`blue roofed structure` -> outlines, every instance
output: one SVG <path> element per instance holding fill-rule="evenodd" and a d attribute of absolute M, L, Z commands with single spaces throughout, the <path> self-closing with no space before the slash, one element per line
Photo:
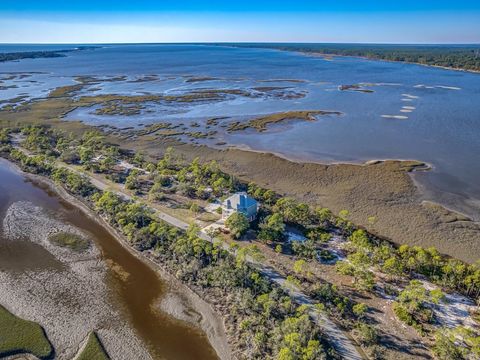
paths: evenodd
<path fill-rule="evenodd" d="M 253 221 L 256 218 L 258 210 L 258 202 L 247 194 L 245 193 L 236 193 L 225 200 L 222 204 L 222 216 L 225 220 L 227 218 L 235 212 L 241 213 L 245 215 L 249 221 Z"/>

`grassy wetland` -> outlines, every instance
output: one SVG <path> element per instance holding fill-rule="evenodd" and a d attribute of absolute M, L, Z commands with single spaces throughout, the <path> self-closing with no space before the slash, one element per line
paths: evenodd
<path fill-rule="evenodd" d="M 390 159 L 324 163 L 308 158 L 304 145 L 336 141 L 339 152 L 346 144 L 342 139 L 349 127 L 359 138 L 351 138 L 352 150 L 371 129 L 410 127 L 423 131 L 417 120 L 430 93 L 447 102 L 447 94 L 463 94 L 460 85 L 399 84 L 385 77 L 377 82 L 354 77 L 335 82 L 304 76 L 270 79 L 263 73 L 254 80 L 239 76 L 176 75 L 155 74 L 146 67 L 144 75 L 75 76 L 71 84 L 56 86 L 37 98 L 28 97 L 10 101 L 0 108 L 0 149 L 3 155 L 50 190 L 56 190 L 62 195 L 67 216 L 56 216 L 21 198 L 14 202 L 0 196 L 5 235 L 18 240 L 10 257 L 1 258 L 10 267 L 18 260 L 21 247 L 42 253 L 40 266 L 46 273 L 59 271 L 81 290 L 52 275 L 46 289 L 60 287 L 54 296 L 87 292 L 78 305 L 88 321 L 76 331 L 69 345 L 62 340 L 55 321 L 70 311 L 64 302 L 55 319 L 47 319 L 54 300 L 35 299 L 28 308 L 27 280 L 12 294 L 3 293 L 0 303 L 17 315 L 41 325 L 55 350 L 79 356 L 119 359 L 125 348 L 151 358 L 189 358 L 201 354 L 202 358 L 275 359 L 306 359 L 341 358 L 346 348 L 356 358 L 417 359 L 473 359 L 480 354 L 478 324 L 480 225 L 477 220 L 431 199 L 421 179 L 441 170 L 434 161 Z M 245 191 L 261 204 L 257 219 L 250 224 L 242 218 L 223 220 L 219 203 L 236 191 Z M 358 128 L 351 115 L 366 113 L 373 128 Z M 392 100 L 394 110 L 377 109 L 372 103 L 376 96 Z M 368 144 L 380 149 L 389 138 L 387 131 Z M 261 146 L 282 143 L 298 155 Z M 94 281 L 85 284 L 83 264 L 89 264 Z M 90 318 L 85 306 L 102 316 L 100 323 Z M 130 325 L 126 333 L 114 326 L 119 320 Z M 5 289 L 13 285 L 13 278 L 3 273 Z M 115 294 L 113 303 L 102 303 L 111 290 Z M 338 127 L 344 131 L 329 139 L 329 132 Z M 340 99 L 350 99 L 355 107 L 344 107 Z M 78 217 L 81 208 L 90 220 Z M 12 250 L 11 241 L 0 244 Z M 106 315 L 106 309 L 112 309 L 113 318 Z M 29 257 L 18 263 L 26 267 Z M 166 283 L 158 282 L 159 273 Z"/>
<path fill-rule="evenodd" d="M 19 318 L 0 305 L 0 334 L 1 338 L 0 345 L 0 357 L 24 353 L 29 353 L 41 359 L 49 359 L 53 353 L 53 349 L 42 327 L 36 323 Z"/>
<path fill-rule="evenodd" d="M 449 351 L 453 341 L 445 333 L 460 338 L 459 357 L 467 359 L 478 353 L 476 325 L 477 311 L 475 303 L 480 293 L 478 264 L 467 264 L 445 256 L 432 247 L 398 246 L 355 225 L 350 219 L 350 212 L 344 208 L 336 215 L 328 208 L 311 206 L 251 182 L 245 183 L 220 170 L 216 162 L 189 161 L 171 148 L 153 162 L 139 153 L 129 153 L 111 143 L 100 132 L 87 132 L 79 139 L 46 127 L 29 126 L 19 129 L 7 129 L 2 138 L 4 155 L 16 162 L 26 171 L 42 174 L 61 184 L 72 194 L 85 200 L 89 206 L 125 236 L 128 244 L 145 256 L 160 264 L 209 302 L 223 316 L 228 342 L 237 358 L 277 358 L 283 353 L 311 354 L 306 358 L 317 359 L 346 350 L 326 331 L 323 324 L 314 323 L 316 313 L 333 320 L 353 337 L 354 343 L 370 356 L 390 358 L 423 358 Z M 189 202 L 189 209 L 193 217 L 207 212 L 208 200 L 242 189 L 262 202 L 260 222 L 225 221 L 227 232 L 210 233 L 201 221 L 188 227 L 183 216 L 176 213 L 167 222 L 163 208 L 173 199 Z M 76 158 L 62 156 L 74 150 L 90 149 L 106 158 L 110 156 L 131 169 L 126 178 L 117 177 L 123 172 L 114 162 L 93 160 L 94 154 Z M 252 265 L 249 256 L 266 263 L 287 283 L 278 287 L 265 272 Z M 22 212 L 14 208 L 6 217 L 7 230 L 15 231 L 11 221 L 22 224 Z M 396 163 L 398 172 L 426 168 L 424 163 L 410 161 Z M 293 286 L 311 301 L 311 313 L 307 304 L 299 305 L 293 294 L 282 292 Z M 266 332 L 270 335 L 258 339 L 259 348 L 247 340 Z M 279 301 L 276 312 L 265 311 Z M 290 341 L 292 331 L 299 334 L 294 343 Z M 289 240 L 292 232 L 304 240 Z M 384 163 L 376 161 L 364 166 L 378 166 Z M 218 221 L 218 217 L 203 220 L 208 223 Z M 23 138 L 17 146 L 11 139 Z M 369 217 L 368 221 L 374 225 L 377 218 Z M 156 214 L 164 214 L 161 221 Z"/>
<path fill-rule="evenodd" d="M 64 232 L 60 232 L 53 234 L 49 237 L 49 241 L 57 245 L 62 247 L 66 247 L 75 251 L 83 251 L 87 250 L 90 244 L 87 240 L 76 234 Z"/>
<path fill-rule="evenodd" d="M 89 216 L 83 204 L 44 179 L 32 176 L 27 178 L 2 160 L 0 168 L 2 179 L 1 213 L 2 217 L 2 235 L 0 239 L 0 264 L 1 292 L 0 301 L 8 310 L 2 309 L 2 319 L 0 328 L 2 353 L 31 353 L 41 358 L 72 359 L 86 343 L 84 358 L 90 358 L 92 351 L 105 358 L 97 340 L 103 344 L 103 350 L 112 358 L 159 358 L 176 354 L 181 358 L 190 358 L 194 352 L 207 359 L 217 359 L 216 353 L 199 326 L 213 326 L 213 330 L 208 330 L 211 341 L 222 354 L 222 327 L 204 304 L 185 290 L 159 274 L 159 269 L 153 268 L 122 246 L 114 232 L 110 233 L 107 225 Z M 157 303 L 164 294 L 175 294 L 177 302 L 161 308 Z M 175 340 L 187 333 L 190 339 L 188 348 Z M 181 321 L 169 314 L 186 314 Z M 96 334 L 87 343 L 86 338 L 93 330 Z M 47 343 L 49 351 L 41 345 Z M 144 295 L 138 298 L 139 290 Z"/>
<path fill-rule="evenodd" d="M 405 161 L 379 161 L 362 165 L 352 164 L 322 164 L 293 162 L 271 154 L 234 149 L 218 150 L 203 146 L 190 145 L 178 140 L 186 132 L 163 122 L 143 130 L 107 130 L 109 140 L 122 146 L 156 156 L 168 147 L 173 146 L 188 159 L 199 157 L 204 160 L 216 160 L 224 170 L 246 180 L 270 187 L 279 192 L 313 204 L 321 203 L 335 211 L 348 208 L 353 221 L 397 243 L 420 244 L 424 246 L 436 246 L 443 252 L 467 261 L 477 261 L 480 245 L 477 240 L 480 230 L 478 223 L 440 206 L 431 206 L 422 200 L 422 194 L 412 179 L 412 168 Z M 92 127 L 83 123 L 72 121 L 63 121 L 63 117 L 80 105 L 69 95 L 31 102 L 12 111 L 6 110 L 1 111 L 2 125 L 9 126 L 23 124 L 47 124 L 80 135 Z M 296 118 L 311 119 L 313 113 L 307 111 L 275 114 L 239 123 L 231 122 L 233 128 L 257 127 L 261 131 L 269 123 Z M 99 102 L 98 98 L 89 99 L 81 98 L 81 105 Z M 373 227 L 368 221 L 368 216 L 376 216 L 377 220 Z M 116 96 L 108 96 L 106 101 L 119 98 Z M 136 96 L 127 101 L 136 101 Z M 456 239 L 451 242 L 444 239 Z M 320 111 L 313 114 L 324 114 Z"/>
<path fill-rule="evenodd" d="M 280 123 L 293 120 L 302 121 L 315 121 L 317 116 L 334 115 L 341 115 L 341 113 L 337 111 L 292 111 L 286 112 L 273 114 L 259 117 L 249 120 L 245 122 L 232 122 L 228 128 L 228 131 L 238 131 L 247 129 L 252 128 L 259 132 L 266 131 L 269 124 L 273 124 Z"/>
<path fill-rule="evenodd" d="M 106 360 L 110 359 L 103 347 L 95 332 L 91 332 L 88 336 L 87 340 L 84 346 L 80 351 L 79 355 L 76 358 L 76 360 Z"/>

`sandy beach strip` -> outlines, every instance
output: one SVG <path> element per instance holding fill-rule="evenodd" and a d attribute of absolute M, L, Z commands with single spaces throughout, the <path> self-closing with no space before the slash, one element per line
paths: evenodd
<path fill-rule="evenodd" d="M 398 119 L 402 120 L 404 119 L 408 119 L 408 117 L 403 115 L 381 115 L 382 118 L 394 119 Z"/>
<path fill-rule="evenodd" d="M 403 96 L 403 97 L 411 99 L 418 99 L 419 97 L 419 96 L 408 94 L 405 93 L 401 95 Z"/>

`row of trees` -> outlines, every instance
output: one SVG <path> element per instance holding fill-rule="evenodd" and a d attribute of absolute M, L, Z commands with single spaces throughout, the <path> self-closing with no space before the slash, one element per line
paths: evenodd
<path fill-rule="evenodd" d="M 405 245 L 396 248 L 387 243 L 373 239 L 363 230 L 355 230 L 349 238 L 349 254 L 346 260 L 337 263 L 337 270 L 342 273 L 353 276 L 355 285 L 362 290 L 371 290 L 375 285 L 373 269 L 389 275 L 391 280 L 399 278 L 412 278 L 407 286 L 399 292 L 393 305 L 393 310 L 398 319 L 416 329 L 420 334 L 424 335 L 432 331 L 432 326 L 427 326 L 435 323 L 435 307 L 445 300 L 445 296 L 439 288 L 428 290 L 422 281 L 417 279 L 423 277 L 445 288 L 458 291 L 470 296 L 478 301 L 480 282 L 480 263 L 468 265 L 457 260 L 441 256 L 435 248 L 424 249 L 416 246 L 412 247 Z M 471 353 L 480 354 L 480 337 L 477 331 L 459 327 L 456 331 L 443 329 L 435 333 L 433 351 L 438 358 L 447 360 L 456 359 L 471 359 Z M 453 331 L 456 335 L 444 335 Z"/>
<path fill-rule="evenodd" d="M 480 47 L 463 45 L 449 46 L 413 45 L 400 45 L 338 44 L 280 44 L 276 45 L 266 44 L 251 44 L 241 45 L 235 44 L 235 46 L 262 47 L 274 48 L 289 51 L 296 51 L 310 53 L 330 55 L 352 56 L 365 57 L 373 59 L 380 59 L 394 61 L 408 62 L 470 70 L 480 70 Z"/>
<path fill-rule="evenodd" d="M 325 208 L 318 208 L 313 210 L 305 204 L 300 203 L 290 198 L 282 198 L 275 194 L 270 194 L 270 204 L 264 205 L 264 211 L 271 214 L 264 217 L 259 226 L 260 230 L 259 239 L 283 241 L 282 233 L 285 223 L 303 231 L 307 237 L 307 241 L 291 243 L 294 252 L 297 256 L 307 259 L 317 258 L 319 245 L 328 242 L 331 236 L 330 231 L 336 229 L 349 239 L 347 260 L 338 263 L 337 267 L 340 272 L 353 276 L 355 284 L 362 289 L 371 290 L 375 284 L 373 274 L 369 268 L 373 267 L 393 277 L 402 277 L 413 278 L 419 275 L 423 275 L 433 282 L 448 289 L 457 291 L 474 299 L 478 299 L 480 295 L 480 263 L 468 264 L 441 254 L 434 247 L 426 248 L 415 246 L 403 245 L 396 247 L 387 241 L 375 237 L 362 229 L 355 230 L 354 226 L 348 219 L 348 211 L 343 210 L 336 216 L 329 210 Z M 261 200 L 266 191 L 251 183 L 248 188 L 251 195 Z"/>
<path fill-rule="evenodd" d="M 232 333 L 240 344 L 240 357 L 247 359 L 303 359 L 307 360 L 321 359 L 326 357 L 321 332 L 307 314 L 307 308 L 296 305 L 289 296 L 263 276 L 245 260 L 247 255 L 254 255 L 256 248 L 246 248 L 238 249 L 235 256 L 223 249 L 220 244 L 207 242 L 197 236 L 199 229 L 192 225 L 185 233 L 154 217 L 150 209 L 137 201 L 128 201 L 121 198 L 113 192 L 96 189 L 86 178 L 67 169 L 57 166 L 45 155 L 28 155 L 6 145 L 3 149 L 26 170 L 45 175 L 65 185 L 68 190 L 90 202 L 94 209 L 122 232 L 133 246 L 141 251 L 149 250 L 180 279 L 215 299 L 224 299 L 221 308 L 233 326 Z M 41 149 L 32 147 L 36 152 Z"/>
<path fill-rule="evenodd" d="M 349 254 L 347 260 L 338 264 L 339 269 L 344 272 L 355 271 L 362 271 L 370 267 L 374 267 L 393 278 L 398 277 L 408 277 L 413 278 L 421 274 L 431 281 L 445 288 L 457 291 L 477 300 L 480 294 L 480 263 L 469 264 L 441 255 L 433 246 L 427 249 L 417 246 L 402 245 L 397 248 L 386 242 L 372 237 L 363 230 L 355 230 L 349 238 Z"/>
<path fill-rule="evenodd" d="M 136 247 L 142 250 L 153 249 L 160 261 L 165 264 L 183 281 L 195 287 L 214 290 L 223 293 L 221 297 L 228 304 L 230 315 L 234 315 L 236 327 L 236 338 L 241 339 L 244 357 L 250 359 L 274 358 L 279 359 L 320 359 L 325 356 L 319 330 L 305 312 L 293 303 L 290 297 L 274 286 L 256 270 L 246 262 L 246 255 L 256 250 L 249 248 L 239 249 L 235 257 L 221 247 L 220 243 L 212 243 L 202 240 L 197 236 L 199 229 L 193 225 L 184 233 L 154 218 L 146 206 L 133 202 L 127 202 L 110 192 L 96 193 L 93 198 L 96 210 L 108 218 L 113 225 L 119 227 L 132 243 Z"/>
<path fill-rule="evenodd" d="M 65 134 L 53 129 L 42 126 L 26 126 L 20 129 L 21 134 L 25 137 L 22 146 L 30 151 L 39 153 L 48 157 L 56 158 L 66 163 L 81 165 L 87 170 L 105 174 L 113 181 L 125 184 L 127 188 L 138 193 L 147 192 L 151 195 L 152 199 L 163 199 L 163 193 L 177 193 L 192 198 L 208 199 L 213 196 L 217 197 L 234 190 L 240 185 L 234 177 L 222 172 L 215 161 L 203 164 L 196 159 L 189 163 L 182 157 L 174 153 L 173 149 L 169 148 L 161 159 L 155 163 L 147 161 L 141 153 L 133 153 L 119 149 L 117 146 L 108 143 L 100 132 L 94 130 L 85 132 L 81 137 Z M 128 170 L 115 167 L 122 159 L 138 167 Z M 150 175 L 146 178 L 141 177 L 146 171 Z M 2 136 L 7 142 L 7 134 Z M 138 170 L 143 167 L 143 171 Z"/>
<path fill-rule="evenodd" d="M 404 279 L 411 279 L 407 287 L 398 293 L 387 285 L 386 290 L 393 291 L 397 298 L 393 305 L 394 312 L 399 319 L 424 334 L 433 328 L 426 324 L 433 324 L 435 319 L 433 310 L 445 297 L 440 289 L 429 290 L 415 278 L 424 277 L 444 288 L 457 291 L 478 300 L 480 293 L 480 263 L 468 264 L 442 255 L 434 248 L 404 245 L 397 247 L 386 241 L 377 238 L 361 229 L 356 229 L 348 219 L 348 211 L 342 211 L 335 217 L 328 209 L 322 208 L 312 210 L 307 206 L 288 198 L 277 197 L 263 208 L 263 212 L 267 213 L 259 223 L 259 240 L 267 240 L 273 244 L 284 241 L 283 232 L 287 224 L 303 231 L 308 239 L 304 241 L 294 241 L 290 244 L 294 254 L 299 258 L 310 260 L 318 258 L 322 253 L 318 246 L 329 241 L 331 230 L 335 229 L 343 233 L 349 240 L 346 247 L 348 254 L 346 259 L 335 264 L 338 272 L 352 277 L 354 286 L 361 291 L 372 291 L 377 284 L 375 272 L 382 272 L 393 282 Z M 365 317 L 360 314 L 367 311 L 364 304 L 354 304 L 350 299 L 339 294 L 334 286 L 327 284 L 310 287 L 309 292 L 315 298 L 328 306 L 329 311 L 348 319 L 353 328 L 353 333 L 373 354 L 379 349 L 375 344 L 378 337 L 374 328 Z M 462 347 L 455 352 L 465 355 L 472 351 L 479 351 L 480 337 L 475 332 L 469 331 L 469 335 L 462 342 Z M 299 260 L 294 263 L 293 272 L 303 283 L 310 282 L 305 262 Z M 452 343 L 444 336 L 436 335 L 435 354 L 450 351 L 447 345 Z M 253 185 L 249 185 L 250 193 L 261 200 L 264 190 Z M 470 357 L 452 357 L 437 355 L 440 359 L 461 359 Z"/>
<path fill-rule="evenodd" d="M 307 205 L 288 198 L 282 198 L 272 191 L 260 188 L 254 184 L 248 184 L 248 192 L 263 203 L 261 220 L 256 224 L 259 240 L 281 248 L 289 246 L 297 257 L 307 259 L 317 259 L 321 245 L 329 240 L 331 230 L 340 231 L 349 238 L 347 260 L 336 263 L 338 271 L 353 277 L 355 286 L 362 290 L 371 291 L 375 285 L 375 276 L 371 269 L 376 269 L 390 276 L 392 280 L 399 277 L 414 278 L 421 274 L 440 285 L 476 298 L 480 292 L 480 269 L 478 264 L 469 265 L 443 256 L 434 248 L 411 247 L 404 245 L 398 248 L 387 242 L 374 237 L 363 230 L 357 230 L 349 220 L 347 211 L 341 211 L 336 217 L 328 209 L 320 208 L 313 210 Z M 174 254 L 174 258 L 163 258 L 174 267 L 183 262 L 191 266 L 178 268 L 179 277 L 197 284 L 212 286 L 212 273 L 206 277 L 199 269 L 208 268 L 222 280 L 214 286 L 226 291 L 232 284 L 223 274 L 217 273 L 212 266 L 211 255 L 217 257 L 221 250 L 198 239 L 194 230 L 186 237 L 173 234 L 178 237 L 174 247 L 165 248 L 162 241 L 169 238 L 165 234 L 171 232 L 165 226 L 153 221 L 147 207 L 137 204 L 123 205 L 122 200 L 110 193 L 96 194 L 87 187 L 82 177 L 69 175 L 66 171 L 52 168 L 49 156 L 61 157 L 64 152 L 70 149 L 68 138 L 55 134 L 55 142 L 40 141 L 37 147 L 34 142 L 26 141 L 30 149 L 41 153 L 34 156 L 28 156 L 14 149 L 10 149 L 11 157 L 19 160 L 28 171 L 44 173 L 61 182 L 66 182 L 72 192 L 84 196 L 93 196 L 97 209 L 110 218 L 114 225 L 118 226 L 136 247 L 143 250 L 154 248 L 161 258 L 163 253 Z M 242 186 L 233 178 L 221 172 L 216 163 L 199 164 L 198 159 L 189 164 L 169 150 L 157 164 L 147 162 L 139 155 L 129 155 L 129 161 L 149 171 L 154 180 L 150 191 L 152 196 L 157 192 L 175 184 L 186 184 L 190 186 L 210 186 L 215 183 L 221 183 L 217 195 Z M 420 292 L 416 283 L 412 283 L 404 292 L 400 293 L 395 308 L 396 316 L 421 330 L 421 324 L 432 319 L 428 305 L 433 302 L 429 292 L 424 293 L 425 301 L 415 298 Z M 360 310 L 346 298 L 340 295 L 324 296 L 328 289 L 322 288 L 319 292 L 313 291 L 314 296 L 321 301 L 331 305 L 340 313 L 359 316 Z M 236 214 L 226 221 L 235 237 L 240 237 L 250 226 L 244 216 Z M 81 145 L 102 151 L 106 148 L 102 137 L 92 133 L 81 138 Z M 306 241 L 285 243 L 285 230 L 287 225 L 303 232 L 307 237 Z M 367 338 L 374 338 L 369 324 L 359 321 L 357 331 Z M 49 130 L 29 130 L 25 134 L 48 136 Z M 138 174 L 134 171 L 127 183 L 137 187 Z M 191 262 L 181 258 L 186 254 L 196 260 Z M 216 263 L 224 265 L 222 258 L 214 258 Z M 243 288 L 248 284 L 247 278 L 242 278 Z M 241 263 L 237 255 L 236 264 Z"/>

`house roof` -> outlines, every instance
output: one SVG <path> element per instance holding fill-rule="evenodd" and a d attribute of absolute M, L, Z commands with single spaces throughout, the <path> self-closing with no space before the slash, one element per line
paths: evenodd
<path fill-rule="evenodd" d="M 248 208 L 252 206 L 257 206 L 257 201 L 245 193 L 236 193 L 231 196 L 224 201 L 223 205 L 227 207 L 228 207 L 228 202 L 230 202 L 230 206 L 231 208 L 239 210 L 243 208 Z"/>

